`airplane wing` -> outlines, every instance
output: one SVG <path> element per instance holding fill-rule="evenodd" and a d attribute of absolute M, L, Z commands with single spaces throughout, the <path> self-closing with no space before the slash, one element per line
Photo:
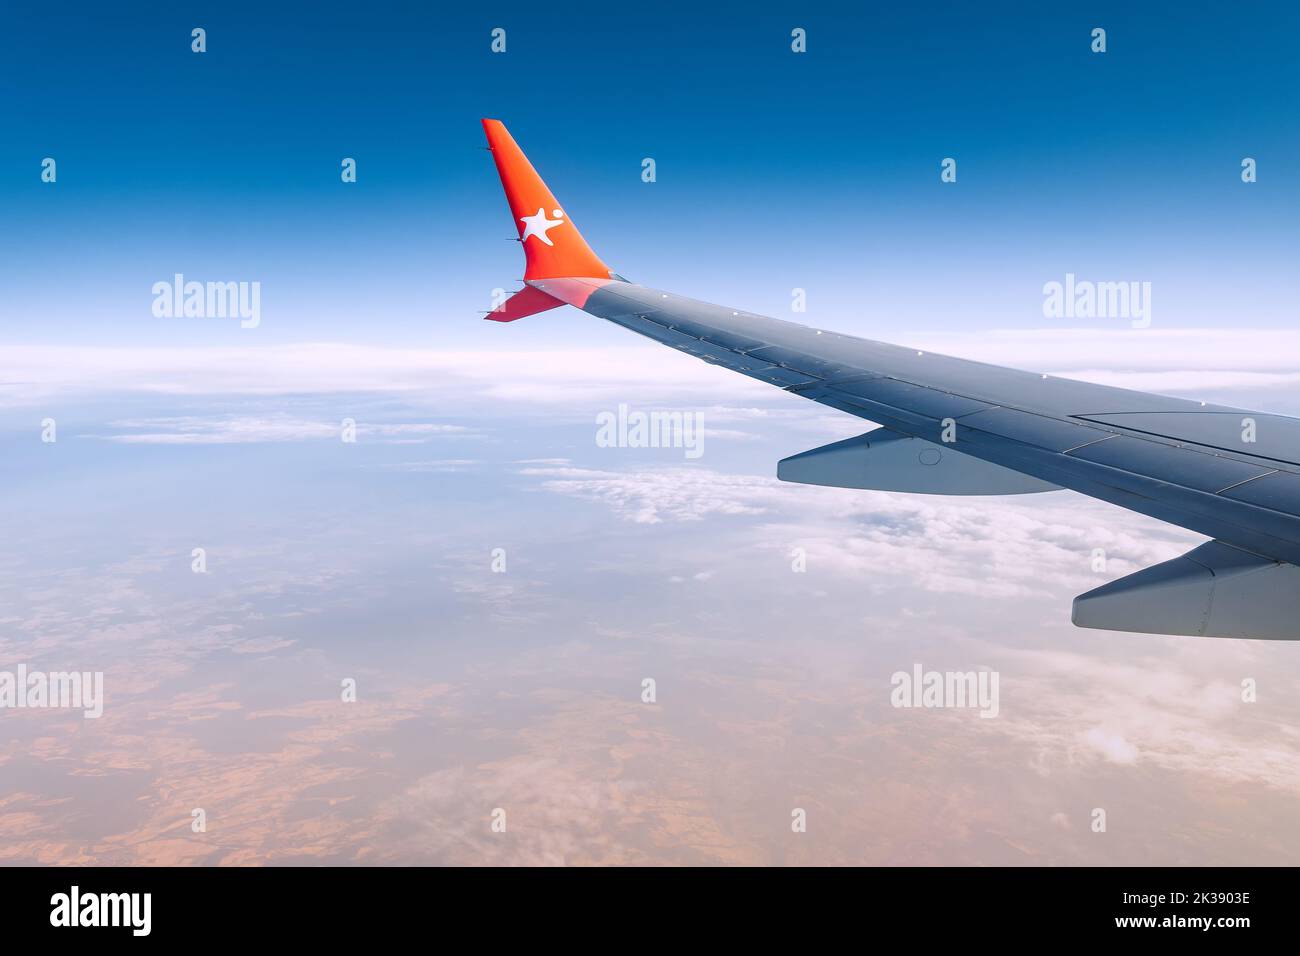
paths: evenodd
<path fill-rule="evenodd" d="M 853 337 L 691 299 L 628 282 L 613 274 L 589 249 L 503 127 L 494 121 L 483 121 L 529 258 L 525 286 L 681 351 L 879 425 L 861 436 L 788 457 L 778 465 L 778 478 L 806 483 L 934 494 L 1017 494 L 1066 488 L 1206 535 L 1214 540 L 1176 559 L 1130 575 L 1075 598 L 1073 620 L 1078 626 L 1153 633 L 1273 639 L 1300 638 L 1300 420 L 1032 373 Z M 539 211 L 548 211 L 546 244 L 530 231 Z"/>

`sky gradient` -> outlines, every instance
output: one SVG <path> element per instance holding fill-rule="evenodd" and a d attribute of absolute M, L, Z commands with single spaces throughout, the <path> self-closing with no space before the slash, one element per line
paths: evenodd
<path fill-rule="evenodd" d="M 174 275 L 262 282 L 265 309 L 257 341 L 317 339 L 430 344 L 553 340 L 553 322 L 500 330 L 467 321 L 521 270 L 507 211 L 477 124 L 482 115 L 503 119 L 604 259 L 634 280 L 771 314 L 789 313 L 791 287 L 807 288 L 811 320 L 895 341 L 917 330 L 1043 324 L 1041 285 L 1066 274 L 1152 281 L 1157 323 L 1285 325 L 1299 290 L 1294 267 L 1300 243 L 1279 209 L 1297 202 L 1296 129 L 1278 120 L 1300 92 L 1300 71 L 1287 45 L 1300 14 L 1285 5 L 1094 7 L 1047 12 L 1012 4 L 993 14 L 964 5 L 813 14 L 733 8 L 557 12 L 503 6 L 470 15 L 387 3 L 340 9 L 315 4 L 273 13 L 239 2 L 214 9 L 143 3 L 108 19 L 73 11 L 5 14 L 0 101 L 6 120 L 0 191 L 6 211 L 6 307 L 24 341 L 47 341 L 70 329 L 101 343 L 247 342 L 249 333 L 220 324 L 160 323 L 149 311 L 151 284 Z M 791 54 L 788 33 L 795 22 L 809 31 L 809 53 Z M 56 186 L 41 183 L 39 161 L 49 155 L 60 163 Z M 1089 30 L 1105 22 L 1109 51 L 1091 54 Z M 203 22 L 209 52 L 190 52 L 189 29 Z M 1259 161 L 1259 182 L 1240 183 L 1241 158 Z M 358 160 L 358 183 L 340 183 L 341 158 Z M 939 162 L 958 160 L 958 183 L 939 183 Z M 491 53 L 489 30 L 507 29 L 507 53 Z M 640 181 L 643 158 L 657 160 L 657 182 Z M 58 297 L 59 329 L 49 328 L 50 297 Z"/>

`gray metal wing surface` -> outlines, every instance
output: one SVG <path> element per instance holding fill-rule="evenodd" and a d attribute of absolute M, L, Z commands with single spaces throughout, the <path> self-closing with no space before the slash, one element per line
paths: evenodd
<path fill-rule="evenodd" d="M 860 437 L 793 456 L 778 467 L 779 478 L 820 484 L 939 494 L 1003 494 L 1066 488 L 1207 535 L 1217 546 L 1179 559 L 1089 592 L 1075 601 L 1074 621 L 1081 626 L 1168 633 L 1289 639 L 1300 636 L 1300 573 L 1300 420 L 1027 372 L 854 337 L 690 299 L 627 282 L 565 278 L 530 283 L 550 295 L 673 348 L 882 426 Z M 1261 602 L 1261 597 L 1282 590 L 1288 599 Z"/>

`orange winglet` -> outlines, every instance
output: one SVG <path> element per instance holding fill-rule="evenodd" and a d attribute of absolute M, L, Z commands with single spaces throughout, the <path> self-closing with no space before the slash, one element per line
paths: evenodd
<path fill-rule="evenodd" d="M 526 286 L 514 294 L 494 310 L 486 315 L 486 319 L 503 322 L 513 321 L 534 314 L 562 306 L 565 302 L 532 286 Z"/>
<path fill-rule="evenodd" d="M 570 277 L 610 278 L 611 271 L 590 248 L 503 124 L 498 120 L 482 119 L 483 127 L 509 203 L 526 257 L 525 280 Z"/>

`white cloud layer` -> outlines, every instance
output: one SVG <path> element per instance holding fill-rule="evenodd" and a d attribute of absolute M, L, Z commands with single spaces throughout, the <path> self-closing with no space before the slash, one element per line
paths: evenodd
<path fill-rule="evenodd" d="M 339 440 L 342 429 L 340 422 L 304 419 L 282 414 L 273 413 L 265 416 L 182 416 L 113 421 L 108 424 L 117 433 L 100 436 L 106 440 L 125 444 L 224 444 L 322 440 Z M 355 424 L 356 436 L 385 443 L 404 444 L 428 442 L 436 438 L 463 437 L 474 433 L 465 426 L 440 423 L 362 423 Z"/>
<path fill-rule="evenodd" d="M 811 565 L 854 580 L 904 579 L 927 592 L 1014 598 L 1060 590 L 1084 591 L 1115 577 L 1173 557 L 1203 541 L 1200 536 L 1067 492 L 1012 498 L 952 498 L 837 489 L 787 483 L 762 476 L 727 474 L 699 467 L 680 467 L 621 472 L 562 466 L 525 466 L 520 473 L 541 480 L 544 490 L 601 504 L 629 523 L 652 525 L 744 516 L 757 520 L 749 530 L 750 548 L 760 550 L 803 548 Z M 1091 571 L 1091 554 L 1098 547 L 1107 553 L 1106 575 Z"/>
<path fill-rule="evenodd" d="M 742 404 L 778 394 L 772 388 L 648 342 L 631 342 L 622 348 L 528 351 L 460 351 L 322 343 L 238 347 L 142 348 L 22 345 L 0 347 L 0 405 L 17 406 L 88 394 L 231 395 L 262 396 L 334 393 L 398 393 L 443 396 L 469 404 L 483 400 L 521 405 L 623 400 L 630 393 L 682 404 Z M 909 335 L 907 344 L 963 357 L 1130 387 L 1179 392 L 1251 388 L 1286 388 L 1300 382 L 1289 358 L 1300 352 L 1300 330 L 1244 329 L 1151 329 L 1139 330 L 1055 329 Z"/>

